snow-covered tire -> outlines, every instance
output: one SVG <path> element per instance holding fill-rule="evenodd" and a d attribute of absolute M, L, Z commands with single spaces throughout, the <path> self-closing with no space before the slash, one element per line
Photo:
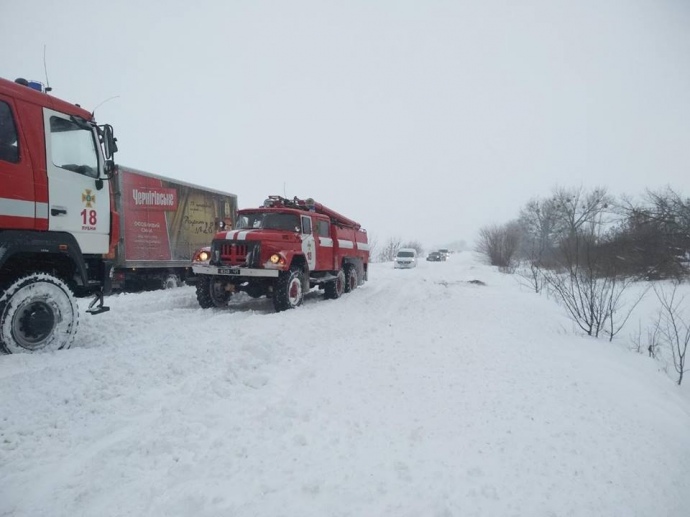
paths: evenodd
<path fill-rule="evenodd" d="M 324 288 L 324 294 L 326 299 L 335 299 L 340 298 L 344 292 L 345 288 L 346 280 L 344 269 L 340 269 L 337 274 L 336 279 L 327 283 Z"/>
<path fill-rule="evenodd" d="M 196 294 L 197 300 L 201 308 L 226 307 L 232 295 L 232 293 L 224 289 L 222 280 L 218 279 L 211 275 L 199 275 L 196 285 Z"/>
<path fill-rule="evenodd" d="M 69 348 L 76 334 L 79 320 L 79 308 L 74 294 L 65 282 L 51 274 L 43 273 L 33 273 L 20 278 L 10 284 L 0 298 L 0 349 L 6 353 L 34 352 L 43 350 L 52 351 Z"/>
<path fill-rule="evenodd" d="M 293 268 L 286 272 L 281 272 L 278 278 L 275 291 L 273 297 L 274 307 L 277 312 L 295 308 L 302 304 L 304 297 L 304 272 L 299 268 Z"/>
<path fill-rule="evenodd" d="M 356 289 L 359 284 L 357 269 L 355 265 L 349 264 L 345 266 L 344 272 L 345 274 L 344 292 L 348 293 Z"/>

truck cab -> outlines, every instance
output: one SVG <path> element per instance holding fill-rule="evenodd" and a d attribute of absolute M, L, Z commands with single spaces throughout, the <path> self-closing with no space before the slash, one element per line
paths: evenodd
<path fill-rule="evenodd" d="M 40 84 L 19 79 L 13 82 L 0 78 L 0 234 L 0 326 L 0 349 L 6 352 L 30 351 L 48 348 L 57 349 L 69 346 L 76 331 L 78 314 L 74 296 L 96 295 L 90 311 L 95 314 L 108 310 L 103 305 L 103 293 L 108 277 L 107 264 L 102 258 L 117 241 L 117 218 L 112 212 L 110 196 L 104 180 L 109 179 L 114 166 L 111 158 L 117 147 L 111 126 L 97 126 L 91 113 L 75 105 L 50 96 L 41 89 Z M 38 285 L 51 294 L 41 297 L 33 295 Z"/>

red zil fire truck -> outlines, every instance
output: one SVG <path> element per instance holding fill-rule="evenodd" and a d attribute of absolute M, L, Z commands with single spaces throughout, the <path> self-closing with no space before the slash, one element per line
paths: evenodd
<path fill-rule="evenodd" d="M 114 170 L 113 155 L 117 148 L 111 125 L 98 126 L 90 113 L 80 107 L 47 95 L 38 83 L 17 79 L 14 83 L 0 78 L 0 351 L 10 352 L 62 349 L 70 345 L 77 330 L 79 313 L 75 296 L 95 296 L 87 312 L 97 315 L 109 309 L 103 305 L 103 294 L 108 288 L 110 265 L 103 257 L 115 246 L 118 236 L 118 216 L 112 211 L 110 193 L 104 181 L 111 178 Z"/>
<path fill-rule="evenodd" d="M 202 308 L 225 306 L 233 292 L 243 291 L 256 298 L 263 296 L 271 297 L 277 312 L 301 305 L 305 294 L 313 287 L 323 288 L 326 298 L 335 299 L 361 285 L 368 277 L 369 249 L 366 231 L 356 222 L 312 200 L 288 199 L 271 195 L 261 208 L 243 209 L 238 212 L 236 228 L 216 234 L 211 244 L 208 263 L 194 263 L 193 270 L 197 277 L 197 300 Z"/>

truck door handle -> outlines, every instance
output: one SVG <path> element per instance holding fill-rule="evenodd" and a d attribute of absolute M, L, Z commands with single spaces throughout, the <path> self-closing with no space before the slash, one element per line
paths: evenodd
<path fill-rule="evenodd" d="M 51 214 L 52 216 L 65 215 L 67 214 L 67 210 L 64 208 L 51 208 Z"/>

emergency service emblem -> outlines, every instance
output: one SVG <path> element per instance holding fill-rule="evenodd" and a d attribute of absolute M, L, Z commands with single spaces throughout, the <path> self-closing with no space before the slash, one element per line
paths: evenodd
<path fill-rule="evenodd" d="M 91 189 L 85 189 L 84 193 L 82 195 L 82 202 L 85 204 L 86 208 L 92 208 L 96 201 L 95 196 L 96 195 L 92 193 Z"/>

